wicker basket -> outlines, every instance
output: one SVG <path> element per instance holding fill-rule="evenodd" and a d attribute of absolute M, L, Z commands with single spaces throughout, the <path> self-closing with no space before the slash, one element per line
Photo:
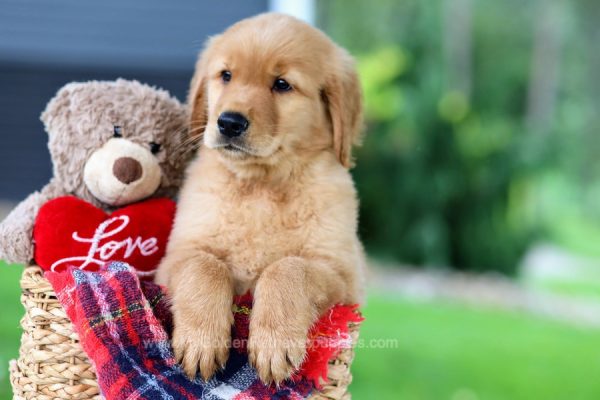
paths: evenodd
<path fill-rule="evenodd" d="M 10 366 L 11 382 L 15 400 L 95 399 L 101 399 L 94 369 L 79 343 L 78 336 L 73 330 L 72 325 L 49 283 L 43 276 L 39 267 L 32 266 L 25 269 L 21 279 L 22 294 L 21 301 L 25 309 L 25 314 L 21 321 L 23 331 L 19 359 L 11 361 Z M 343 350 L 329 365 L 328 378 L 329 382 L 319 392 L 312 395 L 310 400 L 327 400 L 350 399 L 348 388 L 352 378 L 350 368 L 354 353 L 353 348 Z M 358 325 L 351 325 L 351 333 L 354 344 L 358 338 Z"/>

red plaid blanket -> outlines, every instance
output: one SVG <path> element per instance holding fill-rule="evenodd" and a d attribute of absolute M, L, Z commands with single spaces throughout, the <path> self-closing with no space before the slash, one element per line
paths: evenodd
<path fill-rule="evenodd" d="M 296 376 L 277 387 L 264 385 L 248 362 L 244 348 L 232 350 L 225 370 L 206 383 L 199 379 L 190 381 L 175 360 L 170 346 L 169 335 L 172 323 L 167 299 L 161 287 L 149 282 L 140 282 L 133 268 L 122 262 L 111 262 L 97 272 L 84 271 L 73 268 L 63 272 L 47 272 L 46 276 L 54 287 L 58 297 L 78 332 L 82 346 L 95 366 L 102 395 L 109 400 L 137 399 L 142 400 L 166 399 L 247 400 L 288 399 L 306 399 L 318 384 L 320 378 L 326 378 L 327 364 L 343 347 L 352 345 L 348 332 L 348 323 L 363 320 L 356 311 L 356 306 L 335 306 L 317 322 L 310 332 L 307 359 Z M 245 296 L 236 299 L 233 338 L 243 342 L 247 339 L 248 317 L 251 310 L 251 297 Z"/>

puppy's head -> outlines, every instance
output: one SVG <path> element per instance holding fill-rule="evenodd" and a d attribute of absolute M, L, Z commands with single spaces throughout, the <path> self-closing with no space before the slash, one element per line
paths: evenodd
<path fill-rule="evenodd" d="M 336 45 L 320 31 L 292 17 L 279 14 L 264 14 L 237 23 L 222 34 L 211 39 L 198 60 L 188 99 L 191 106 L 191 133 L 204 132 L 204 145 L 218 151 L 221 158 L 230 165 L 241 166 L 250 164 L 276 167 L 280 162 L 304 159 L 323 151 L 331 151 L 346 168 L 352 164 L 351 147 L 358 139 L 362 125 L 361 92 L 353 61 L 348 53 Z"/>

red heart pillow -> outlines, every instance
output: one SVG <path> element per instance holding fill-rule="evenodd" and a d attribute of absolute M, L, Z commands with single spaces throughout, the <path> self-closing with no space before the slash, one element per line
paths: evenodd
<path fill-rule="evenodd" d="M 165 253 L 166 246 L 172 227 L 176 206 L 172 200 L 164 198 L 148 200 L 121 208 L 109 215 L 102 210 L 87 202 L 75 197 L 69 196 L 51 200 L 42 206 L 36 219 L 33 232 L 35 246 L 34 259 L 43 269 L 60 271 L 69 265 L 88 270 L 94 270 L 108 261 L 124 261 L 137 269 L 142 276 L 151 276 Z"/>

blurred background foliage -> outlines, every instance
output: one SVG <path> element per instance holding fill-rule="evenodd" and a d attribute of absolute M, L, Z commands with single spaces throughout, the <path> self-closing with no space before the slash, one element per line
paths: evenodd
<path fill-rule="evenodd" d="M 600 255 L 600 161 L 599 112 L 600 96 L 600 53 L 597 48 L 600 37 L 600 3 L 593 0 L 562 1 L 378 0 L 377 5 L 359 0 L 336 0 L 319 3 L 320 25 L 339 43 L 356 55 L 366 100 L 367 136 L 357 154 L 358 163 L 354 172 L 361 198 L 361 234 L 371 254 L 417 265 L 448 266 L 468 270 L 497 270 L 512 275 L 527 248 L 539 240 L 549 241 L 587 255 Z"/>

